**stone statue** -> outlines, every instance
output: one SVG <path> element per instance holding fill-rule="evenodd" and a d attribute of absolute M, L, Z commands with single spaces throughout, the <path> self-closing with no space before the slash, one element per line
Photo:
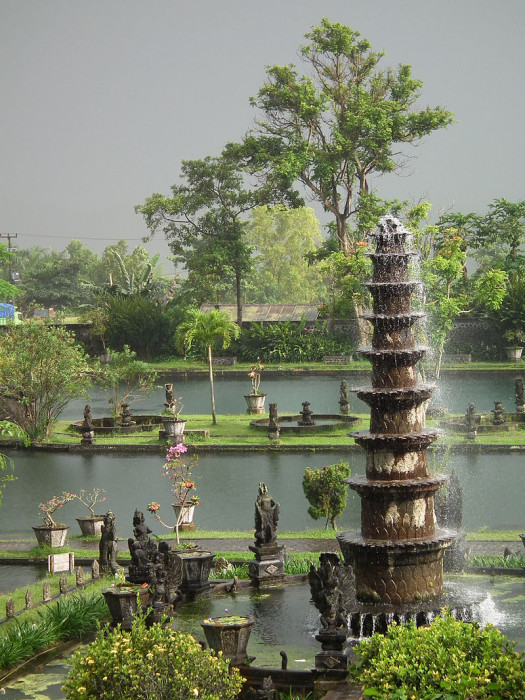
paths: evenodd
<path fill-rule="evenodd" d="M 516 409 L 517 413 L 525 413 L 525 390 L 524 383 L 523 379 L 520 377 L 515 379 L 515 387 Z"/>
<path fill-rule="evenodd" d="M 467 437 L 470 439 L 474 439 L 477 435 L 477 419 L 475 414 L 476 408 L 474 404 L 470 402 L 466 415 L 466 427 Z"/>
<path fill-rule="evenodd" d="M 302 403 L 301 420 L 297 424 L 305 426 L 316 425 L 312 418 L 313 412 L 310 408 L 310 402 L 306 401 Z"/>
<path fill-rule="evenodd" d="M 267 486 L 262 481 L 259 485 L 259 491 L 255 506 L 255 547 L 276 543 L 277 538 L 277 526 L 279 518 L 280 506 L 269 495 Z"/>
<path fill-rule="evenodd" d="M 122 403 L 121 420 L 121 426 L 128 427 L 132 425 L 135 425 L 135 421 L 132 420 L 132 416 L 130 410 L 129 403 Z"/>
<path fill-rule="evenodd" d="M 134 515 L 133 520 L 133 534 L 137 540 L 150 540 L 149 535 L 152 531 L 146 524 L 143 513 L 136 508 Z"/>
<path fill-rule="evenodd" d="M 277 403 L 270 403 L 269 408 L 268 436 L 270 440 L 278 440 L 280 436 L 280 429 L 278 419 Z"/>
<path fill-rule="evenodd" d="M 346 611 L 346 599 L 342 580 L 344 572 L 338 554 L 330 552 L 320 553 L 320 565 L 317 570 L 312 563 L 308 577 L 313 601 L 320 614 L 321 630 L 328 632 L 342 630 L 347 630 L 348 622 Z"/>
<path fill-rule="evenodd" d="M 462 524 L 463 510 L 463 491 L 455 470 L 453 469 L 446 484 L 438 490 L 434 499 L 434 505 L 436 518 L 440 526 L 454 530 L 459 530 Z"/>
<path fill-rule="evenodd" d="M 116 528 L 116 519 L 114 514 L 109 510 L 104 517 L 104 522 L 101 528 L 101 536 L 99 544 L 99 569 L 101 573 L 117 573 L 118 569 L 117 558 L 117 544 L 118 540 Z"/>
<path fill-rule="evenodd" d="M 128 571 L 128 581 L 135 583 L 143 583 L 151 581 L 154 560 L 157 550 L 157 546 L 148 535 L 152 532 L 145 523 L 143 513 L 136 508 L 133 519 L 133 532 L 135 539 L 128 537 L 128 546 L 131 557 L 131 562 Z"/>
<path fill-rule="evenodd" d="M 350 411 L 349 390 L 347 381 L 343 379 L 340 385 L 340 397 L 339 401 L 340 409 L 340 413 L 343 415 L 349 415 Z"/>
<path fill-rule="evenodd" d="M 505 421 L 505 411 L 503 407 L 501 401 L 495 401 L 495 407 L 491 412 L 493 415 L 492 421 L 491 421 L 493 425 L 504 425 Z"/>
<path fill-rule="evenodd" d="M 86 445 L 92 444 L 94 441 L 94 426 L 92 420 L 92 414 L 91 407 L 89 404 L 84 407 L 84 419 L 82 427 L 82 437 L 81 444 Z"/>

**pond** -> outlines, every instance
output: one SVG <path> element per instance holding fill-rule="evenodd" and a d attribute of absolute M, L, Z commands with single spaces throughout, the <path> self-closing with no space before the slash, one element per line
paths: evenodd
<path fill-rule="evenodd" d="M 319 615 L 310 601 L 309 584 L 299 584 L 274 589 L 264 592 L 241 592 L 225 596 L 203 597 L 181 609 L 173 624 L 175 628 L 191 633 L 199 640 L 204 641 L 204 634 L 199 624 L 201 619 L 225 614 L 254 615 L 255 623 L 248 645 L 248 655 L 257 657 L 253 665 L 265 668 L 280 668 L 281 659 L 279 652 L 284 649 L 288 657 L 288 668 L 307 670 L 313 668 L 315 655 L 320 649 L 320 645 L 314 638 L 318 625 Z M 517 643 L 516 650 L 525 651 L 525 579 L 512 577 L 491 578 L 486 576 L 453 576 L 450 580 L 490 594 L 479 612 L 479 621 L 484 625 L 488 623 L 494 624 L 511 640 Z M 51 698 L 64 698 L 60 686 L 68 670 L 67 661 L 55 661 L 37 673 L 31 674 L 6 686 L 6 695 L 11 698 Z"/>
<path fill-rule="evenodd" d="M 493 408 L 495 399 L 501 401 L 508 412 L 515 411 L 514 380 L 517 376 L 525 377 L 525 371 L 518 366 L 516 373 L 476 372 L 443 374 L 436 387 L 431 403 L 435 407 L 445 407 L 452 413 L 465 413 L 470 402 L 476 405 L 478 413 L 487 413 Z M 339 413 L 339 389 L 342 378 L 346 379 L 350 388 L 370 385 L 370 372 L 364 372 L 339 376 L 305 375 L 273 377 L 264 377 L 260 390 L 267 394 L 266 407 L 276 401 L 280 413 L 299 413 L 303 401 L 310 401 L 314 413 Z M 215 379 L 216 409 L 218 414 L 237 414 L 246 412 L 244 394 L 249 393 L 250 386 L 248 378 L 238 378 L 218 375 Z M 181 396 L 185 414 L 207 414 L 211 412 L 209 382 L 207 378 L 184 377 L 175 381 L 175 397 Z M 157 414 L 162 411 L 165 398 L 163 387 L 159 387 L 146 397 L 136 401 L 131 408 L 134 413 Z M 107 394 L 96 387 L 91 393 L 90 400 L 94 419 L 110 414 Z M 61 418 L 69 420 L 82 420 L 86 399 L 77 399 L 66 406 Z M 369 413 L 369 407 L 351 394 L 351 411 L 355 413 Z M 159 384 L 172 380 L 168 374 L 160 379 Z"/>
<path fill-rule="evenodd" d="M 174 522 L 168 483 L 161 477 L 163 461 L 162 455 L 140 454 L 75 454 L 8 450 L 8 454 L 14 459 L 17 480 L 7 485 L 0 513 L 0 539 L 33 538 L 32 526 L 39 524 L 38 504 L 65 490 L 77 491 L 83 488 L 90 490 L 96 486 L 107 489 L 107 500 L 102 504 L 101 511 L 111 510 L 117 515 L 117 529 L 120 537 L 131 536 L 133 510 L 137 508 L 145 512 L 148 503 L 155 500 L 161 504 L 161 517 L 169 523 Z M 281 505 L 280 530 L 306 530 L 324 526 L 324 522 L 312 520 L 308 513 L 308 504 L 302 491 L 302 479 L 306 467 L 317 468 L 343 460 L 349 461 L 353 475 L 364 474 L 365 452 L 339 449 L 332 452 L 289 453 L 271 452 L 202 454 L 194 474 L 201 505 L 197 508 L 195 518 L 198 528 L 225 530 L 252 530 L 254 525 L 254 507 L 259 481 L 266 483 L 273 498 Z M 525 472 L 522 455 L 510 453 L 498 454 L 452 454 L 448 468 L 454 467 L 464 491 L 464 530 L 473 531 L 485 526 L 490 529 L 523 529 L 523 495 L 525 491 Z M 337 525 L 343 529 L 358 529 L 360 525 L 360 500 L 354 492 L 349 492 L 348 504 Z M 74 518 L 87 514 L 79 503 L 74 501 L 57 511 L 58 520 L 71 525 L 70 534 L 81 534 Z M 166 532 L 149 513 L 145 513 L 149 525 L 159 536 Z M 442 451 L 436 451 L 436 463 L 440 462 Z"/>

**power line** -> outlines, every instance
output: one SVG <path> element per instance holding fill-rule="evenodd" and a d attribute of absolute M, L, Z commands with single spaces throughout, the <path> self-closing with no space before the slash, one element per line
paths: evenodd
<path fill-rule="evenodd" d="M 135 241 L 143 241 L 143 238 L 129 238 L 124 236 L 116 237 L 90 237 L 84 236 L 77 238 L 74 236 L 68 236 L 41 234 L 25 234 L 29 238 L 38 238 L 63 239 L 88 240 L 97 240 L 106 241 L 113 240 L 120 241 L 118 240 Z"/>

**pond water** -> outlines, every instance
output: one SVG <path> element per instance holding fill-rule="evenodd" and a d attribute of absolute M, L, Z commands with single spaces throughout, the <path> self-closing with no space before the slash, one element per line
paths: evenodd
<path fill-rule="evenodd" d="M 7 485 L 0 513 L 0 539 L 33 538 L 32 526 L 39 524 L 38 504 L 64 490 L 77 491 L 83 488 L 90 490 L 96 486 L 107 489 L 107 499 L 102 505 L 101 512 L 111 509 L 117 515 L 117 528 L 120 537 L 129 537 L 132 531 L 132 518 L 135 507 L 145 512 L 149 526 L 159 535 L 167 532 L 146 510 L 147 504 L 155 500 L 161 504 L 161 516 L 168 524 L 174 521 L 168 484 L 162 476 L 163 455 L 139 454 L 75 454 L 8 450 L 9 455 L 14 459 L 17 480 Z M 254 505 L 260 480 L 266 483 L 272 496 L 281 506 L 279 530 L 306 530 L 323 526 L 324 522 L 311 520 L 301 484 L 306 467 L 317 468 L 343 460 L 349 461 L 353 475 L 364 474 L 365 459 L 363 451 L 339 449 L 333 452 L 289 453 L 273 452 L 202 454 L 194 474 L 201 505 L 197 508 L 195 519 L 197 526 L 202 529 L 249 530 L 254 527 Z M 454 467 L 464 490 L 464 527 L 468 532 L 485 526 L 490 529 L 523 529 L 523 495 L 525 491 L 525 471 L 522 454 L 501 454 L 451 455 L 448 468 Z M 360 500 L 351 490 L 346 509 L 337 524 L 343 529 L 358 529 L 360 525 Z M 81 534 L 74 518 L 87 514 L 78 502 L 70 502 L 57 512 L 58 520 L 71 526 L 70 534 Z M 436 463 L 440 461 L 442 452 L 436 451 Z"/>
<path fill-rule="evenodd" d="M 518 367 L 515 374 L 507 373 L 470 372 L 461 374 L 444 373 L 438 382 L 430 406 L 447 408 L 452 413 L 465 413 L 470 402 L 476 405 L 478 413 L 488 413 L 494 406 L 494 400 L 502 401 L 507 412 L 513 412 L 515 405 L 514 380 L 518 375 L 525 379 L 525 370 Z M 264 377 L 260 389 L 267 394 L 266 406 L 276 401 L 280 413 L 299 413 L 303 401 L 310 401 L 314 413 L 339 413 L 339 389 L 342 378 L 346 379 L 350 388 L 370 385 L 370 372 L 363 372 L 340 376 L 294 376 Z M 220 375 L 215 378 L 216 409 L 218 414 L 237 414 L 246 412 L 245 394 L 249 392 L 250 386 L 248 378 L 234 378 Z M 207 378 L 188 377 L 175 380 L 175 397 L 181 396 L 185 414 L 206 414 L 211 412 L 209 382 Z M 162 411 L 165 398 L 163 386 L 133 403 L 132 413 L 158 414 Z M 94 419 L 110 414 L 107 393 L 95 387 L 89 397 Z M 82 420 L 86 399 L 77 399 L 66 406 L 61 418 L 69 420 Z M 368 413 L 369 407 L 351 394 L 351 412 Z M 172 380 L 169 375 L 165 375 L 159 380 L 159 385 Z"/>
<path fill-rule="evenodd" d="M 253 615 L 255 622 L 248 645 L 248 655 L 257 657 L 253 665 L 265 668 L 280 668 L 281 659 L 279 652 L 284 649 L 288 657 L 288 669 L 313 669 L 315 655 L 320 649 L 320 645 L 314 638 L 318 625 L 319 615 L 311 602 L 308 584 L 298 584 L 274 589 L 264 592 L 241 592 L 225 596 L 199 598 L 195 603 L 182 608 L 174 622 L 174 627 L 182 631 L 192 633 L 199 640 L 205 641 L 204 634 L 199 623 L 204 618 L 226 614 Z M 512 577 L 491 578 L 486 576 L 455 576 L 448 579 L 490 594 L 479 612 L 478 620 L 484 625 L 491 622 L 512 641 L 516 642 L 516 650 L 525 651 L 525 579 Z M 67 661 L 56 661 L 37 672 L 5 686 L 6 697 L 38 700 L 38 698 L 64 698 L 60 686 L 68 670 Z"/>

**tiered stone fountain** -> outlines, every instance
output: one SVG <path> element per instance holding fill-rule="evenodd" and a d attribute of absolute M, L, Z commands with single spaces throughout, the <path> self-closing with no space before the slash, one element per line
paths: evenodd
<path fill-rule="evenodd" d="M 352 566 L 355 575 L 356 605 L 350 616 L 350 625 L 355 636 L 383 630 L 393 619 L 406 619 L 406 614 L 422 625 L 444 605 L 452 605 L 443 599 L 443 553 L 455 538 L 455 532 L 437 529 L 434 511 L 434 495 L 447 478 L 442 475 L 428 475 L 427 448 L 437 438 L 437 431 L 425 428 L 425 412 L 432 393 L 432 386 L 418 383 L 416 366 L 426 350 L 416 344 L 413 326 L 424 314 L 412 310 L 411 300 L 419 283 L 409 280 L 409 263 L 413 252 L 407 249 L 407 232 L 393 216 L 383 217 L 377 232 L 373 236 L 376 251 L 372 253 L 373 277 L 368 285 L 373 301 L 373 313 L 364 315 L 373 325 L 372 347 L 362 351 L 372 364 L 372 388 L 358 389 L 357 396 L 371 407 L 370 430 L 354 433 L 355 441 L 366 450 L 366 476 L 348 478 L 347 483 L 361 498 L 361 532 L 341 534 L 338 539 L 346 563 Z M 467 612 L 458 616 L 469 617 Z"/>

